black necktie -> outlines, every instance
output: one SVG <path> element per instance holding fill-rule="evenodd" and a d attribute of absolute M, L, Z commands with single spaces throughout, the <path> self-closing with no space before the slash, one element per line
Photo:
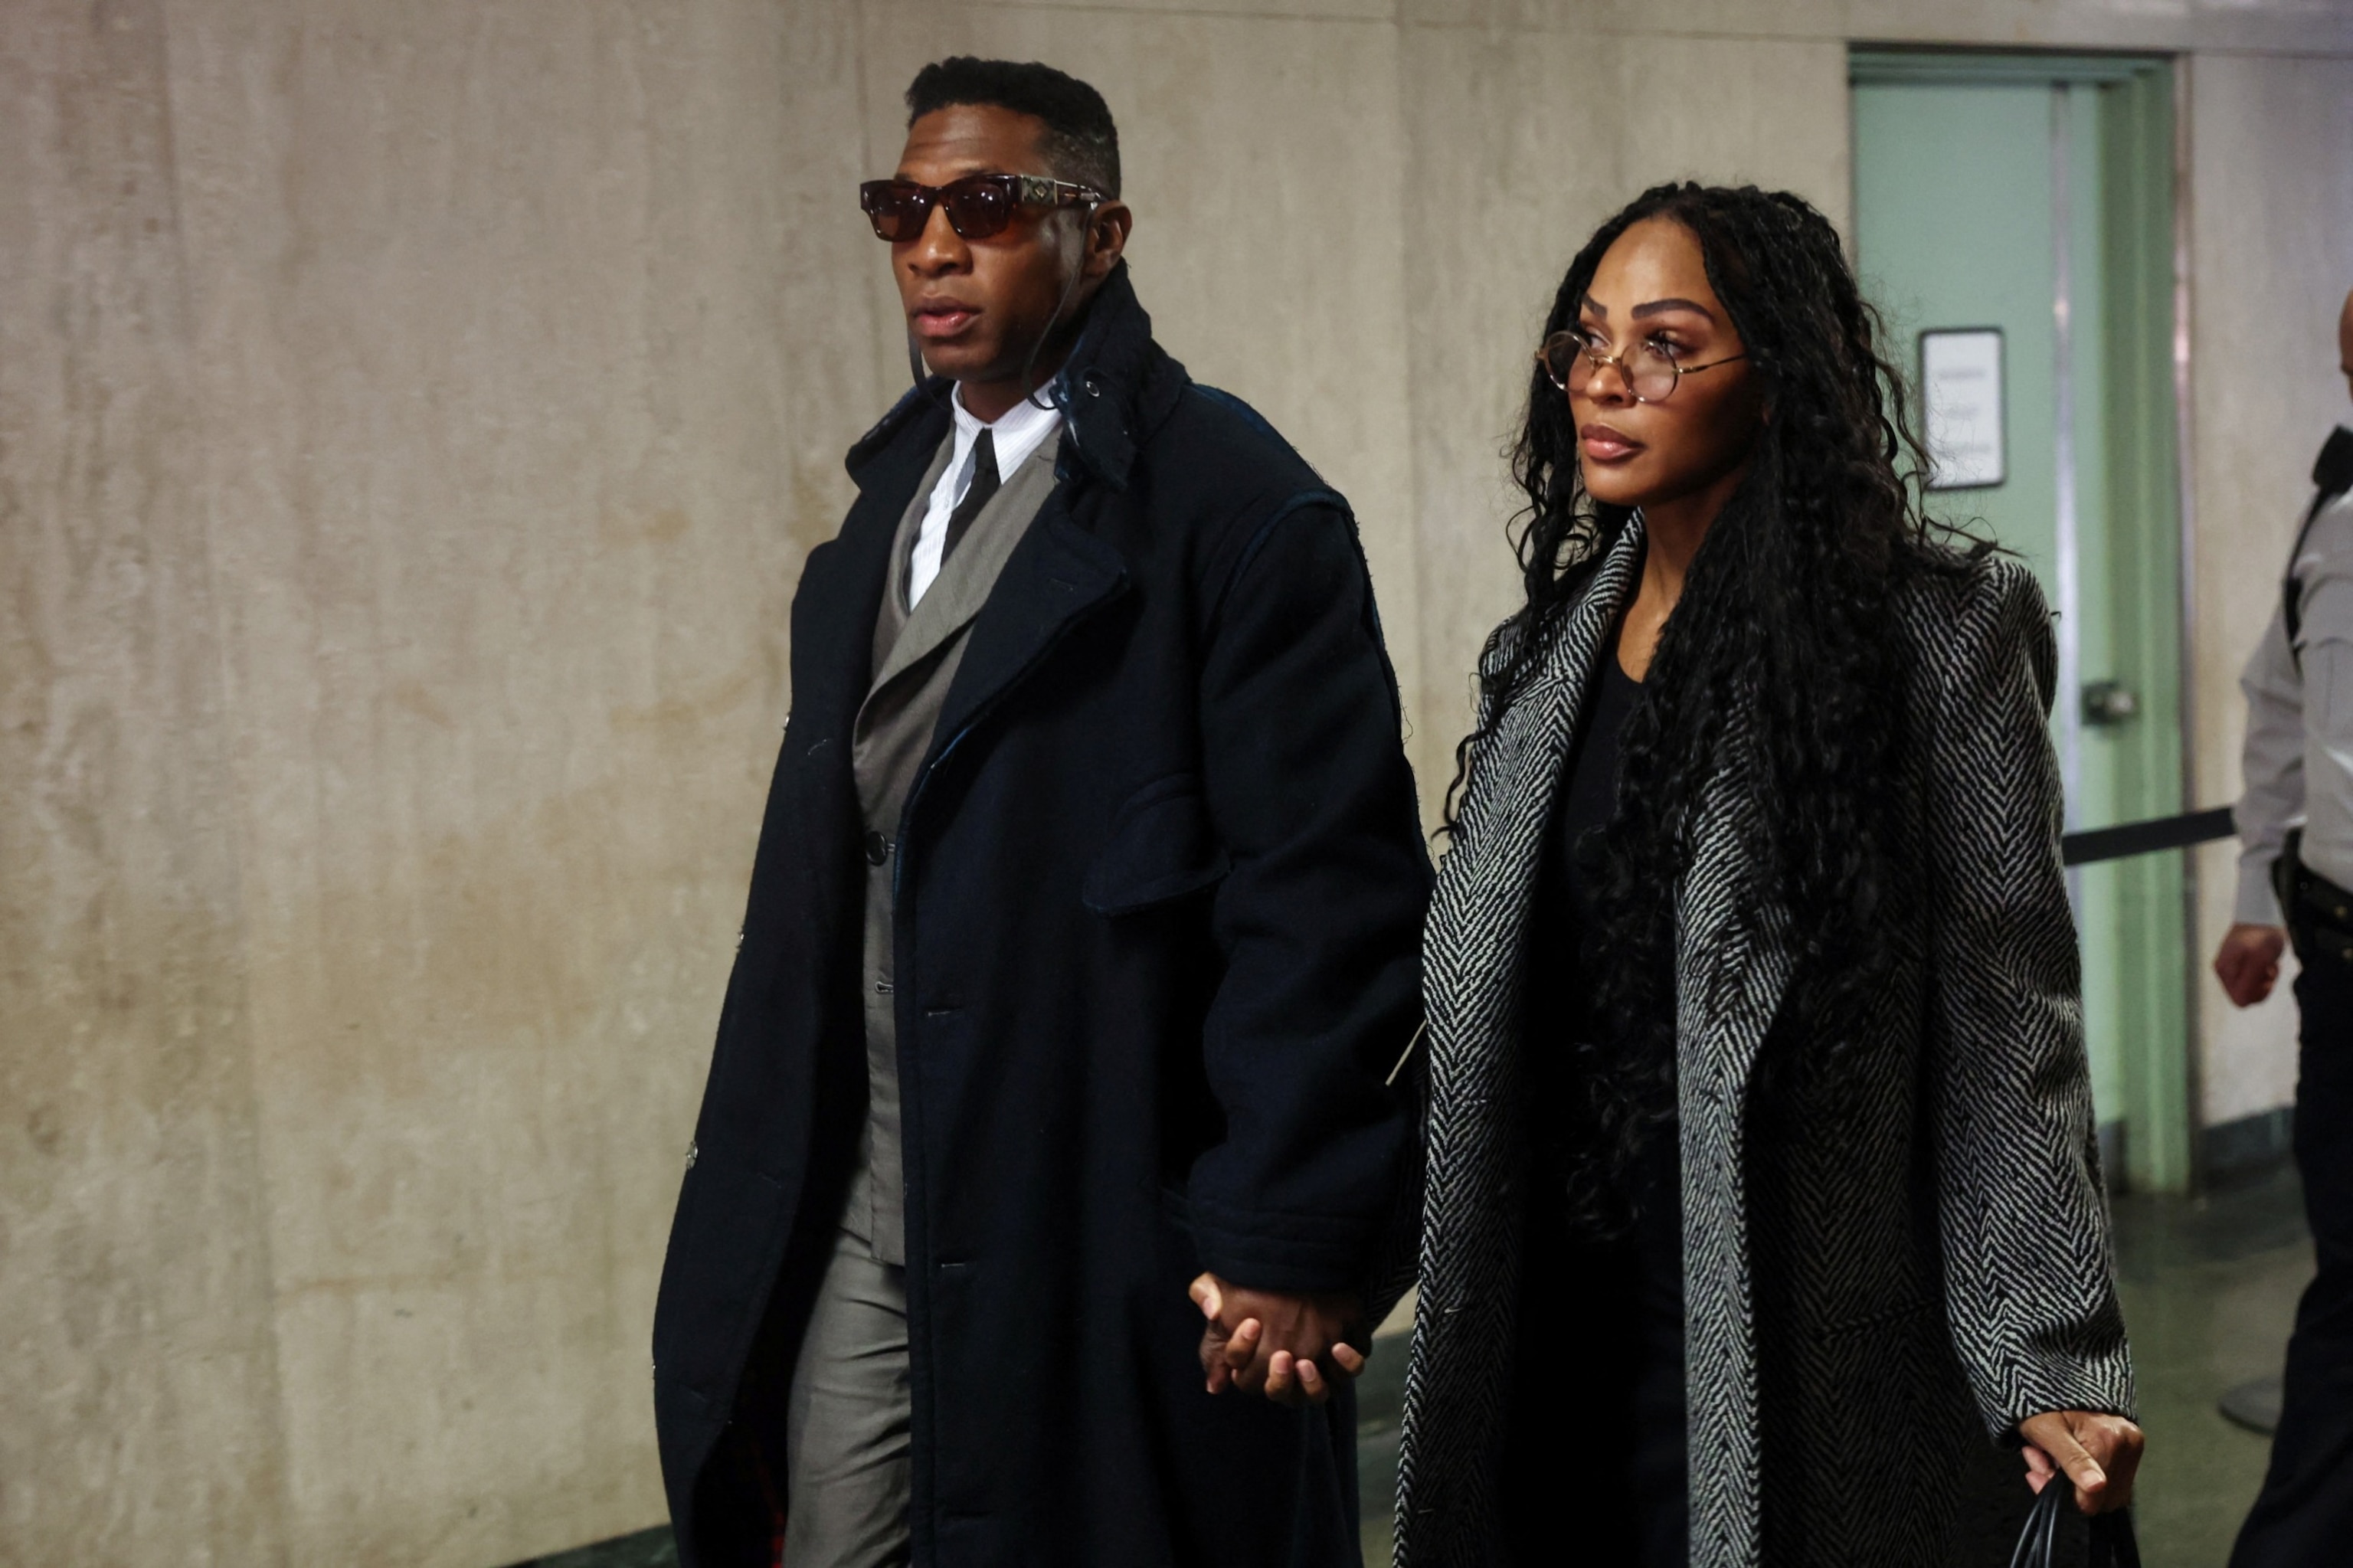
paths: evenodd
<path fill-rule="evenodd" d="M 974 473 L 964 496 L 950 514 L 942 545 L 940 559 L 943 568 L 968 528 L 999 488 L 1001 482 L 994 452 L 993 431 L 983 428 L 974 446 Z"/>

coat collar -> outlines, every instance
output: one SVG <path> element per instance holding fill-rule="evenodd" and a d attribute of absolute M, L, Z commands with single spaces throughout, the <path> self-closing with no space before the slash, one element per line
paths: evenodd
<path fill-rule="evenodd" d="M 1187 380 L 1184 371 L 1152 339 L 1150 319 L 1136 297 L 1124 260 L 1105 281 L 1090 308 L 1088 322 L 1056 387 L 1071 432 L 1066 451 L 1113 490 L 1125 490 L 1139 446 L 1176 408 Z"/>
<path fill-rule="evenodd" d="M 1068 478 L 1074 464 L 1115 490 L 1126 489 L 1140 444 L 1175 410 L 1187 379 L 1182 367 L 1152 340 L 1150 317 L 1139 302 L 1124 260 L 1114 269 L 1091 303 L 1079 338 L 1062 369 L 1049 385 L 1048 394 L 1064 415 L 1066 436 L 1057 471 Z M 849 449 L 845 465 L 862 492 L 898 473 L 891 459 L 901 454 L 902 434 L 927 459 L 949 426 L 947 379 L 933 376 L 911 390 Z"/>

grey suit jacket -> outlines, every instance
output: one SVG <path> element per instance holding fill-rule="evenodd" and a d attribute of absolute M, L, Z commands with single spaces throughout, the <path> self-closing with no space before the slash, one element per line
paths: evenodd
<path fill-rule="evenodd" d="M 2079 962 L 2059 857 L 2060 784 L 2046 730 L 2055 665 L 2046 609 L 2026 568 L 1997 556 L 1907 587 L 1898 610 L 1914 670 L 1903 842 L 1930 892 L 1872 1017 L 1844 1110 L 1794 1118 L 1752 1102 L 1753 1074 L 1796 964 L 1789 917 L 1742 846 L 1761 803 L 1746 737 L 1736 721 L 1698 814 L 1693 863 L 1675 897 L 1692 1554 L 1693 1565 L 1938 1563 L 1968 1446 L 2046 1409 L 2131 1410 L 2133 1384 L 2116 1295 L 2081 1025 Z M 1579 602 L 1547 632 L 1538 675 L 1476 749 L 1453 845 L 1441 865 L 1423 952 L 1431 1090 L 1423 1251 L 1400 1455 L 1396 1561 L 1404 1568 L 1499 1562 L 1493 1484 L 1508 1394 L 1520 1242 L 1521 1019 L 1530 912 L 1551 805 L 1595 664 L 1641 571 L 1639 521 L 1610 548 Z"/>
<path fill-rule="evenodd" d="M 870 847 L 861 967 L 869 1073 L 869 1113 L 842 1223 L 883 1263 L 904 1265 L 904 1191 L 892 925 L 895 851 L 901 816 L 960 664 L 970 630 L 1009 557 L 1053 489 L 1059 437 L 1046 440 L 1009 474 L 973 523 L 917 606 L 907 609 L 907 576 L 912 545 L 954 448 L 953 435 L 942 446 L 900 523 L 873 636 L 872 677 L 851 731 L 853 776 Z"/>

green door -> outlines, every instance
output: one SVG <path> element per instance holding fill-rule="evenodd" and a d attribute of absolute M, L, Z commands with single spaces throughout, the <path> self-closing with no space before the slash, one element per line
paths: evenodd
<path fill-rule="evenodd" d="M 2180 545 L 2172 376 L 2171 73 L 2161 60 L 1858 52 L 1852 57 L 1855 245 L 1863 286 L 1886 316 L 1893 353 L 1927 408 L 1937 481 L 1929 509 L 1997 540 L 2031 564 L 2056 615 L 2061 683 L 2052 720 L 2073 832 L 2182 811 Z M 2069 874 L 2084 961 L 2085 1012 L 2095 1098 L 2112 1172 L 2137 1190 L 2184 1191 L 2191 1178 L 2188 962 L 2183 859 L 2177 853 L 2087 866 Z"/>

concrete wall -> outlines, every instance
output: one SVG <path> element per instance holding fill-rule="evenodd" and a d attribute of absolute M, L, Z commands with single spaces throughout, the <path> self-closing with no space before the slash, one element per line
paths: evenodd
<path fill-rule="evenodd" d="M 500 1564 L 657 1520 L 645 1372 L 652 1282 L 727 962 L 785 688 L 786 611 L 799 562 L 847 501 L 838 458 L 905 376 L 881 254 L 849 208 L 849 186 L 896 153 L 899 87 L 921 60 L 960 48 L 1050 58 L 1099 82 L 1126 127 L 1137 282 L 1175 354 L 1262 408 L 1359 504 L 1430 797 L 1443 787 L 1476 645 L 1513 597 L 1500 459 L 1532 332 L 1575 242 L 1626 195 L 1672 173 L 1787 184 L 1844 217 L 1848 39 L 2189 49 L 2195 193 L 2199 731 L 2206 800 L 2235 789 L 2235 669 L 2263 612 L 2303 465 L 2336 405 L 2325 330 L 2353 267 L 2353 18 L 2333 4 L 1592 0 L 1580 4 L 1233 0 L 1112 5 L 614 0 L 14 0 L 0 10 L 0 1562 Z M 2209 1107 L 2230 1115 L 2284 1097 L 2281 1018 L 2210 1013 Z"/>

